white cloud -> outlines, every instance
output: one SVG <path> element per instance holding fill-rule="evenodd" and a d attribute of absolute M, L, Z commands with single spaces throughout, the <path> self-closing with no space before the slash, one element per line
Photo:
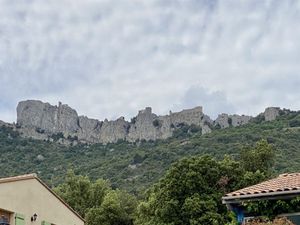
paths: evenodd
<path fill-rule="evenodd" d="M 15 106 L 19 100 L 30 98 L 48 101 L 53 104 L 62 101 L 77 109 L 79 113 L 100 119 L 113 118 L 124 115 L 128 118 L 134 116 L 139 108 L 152 105 L 154 112 L 161 114 L 187 106 L 203 105 L 204 110 L 213 115 L 226 111 L 234 113 L 255 114 L 263 110 L 265 106 L 274 105 L 296 109 L 300 108 L 300 94 L 296 92 L 300 79 L 299 73 L 300 39 L 300 6 L 298 1 L 260 0 L 218 0 L 119 0 L 54 0 L 50 1 L 36 0 L 0 0 L 0 80 L 1 86 L 0 119 L 15 120 Z"/>

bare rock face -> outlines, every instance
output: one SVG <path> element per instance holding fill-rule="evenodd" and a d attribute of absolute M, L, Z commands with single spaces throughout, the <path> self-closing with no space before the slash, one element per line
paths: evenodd
<path fill-rule="evenodd" d="M 7 123 L 1 120 L 0 121 L 0 127 L 4 126 L 7 127 L 12 127 L 13 128 L 12 124 Z"/>
<path fill-rule="evenodd" d="M 149 107 L 145 108 L 147 109 L 141 110 L 140 110 L 136 118 L 133 122 L 130 127 L 128 136 L 127 140 L 131 141 L 140 140 L 155 140 L 159 137 L 160 120 L 155 120 L 158 119 L 157 115 L 156 115 L 152 113 L 152 109 Z"/>
<path fill-rule="evenodd" d="M 78 116 L 77 112 L 66 104 L 59 103 L 58 106 L 53 106 L 48 103 L 44 103 L 40 101 L 32 100 L 27 100 L 19 103 L 17 107 L 17 128 L 23 136 L 52 141 L 59 135 L 58 141 L 62 143 L 74 143 L 79 141 L 89 143 L 114 143 L 120 140 L 126 140 L 132 142 L 140 140 L 153 140 L 170 138 L 173 134 L 173 131 L 184 125 L 196 125 L 202 130 L 202 134 L 210 133 L 214 125 L 218 124 L 222 128 L 226 128 L 230 126 L 239 126 L 248 123 L 251 117 L 245 116 L 221 114 L 216 121 L 211 120 L 208 116 L 203 113 L 202 107 L 197 107 L 180 111 L 174 113 L 170 112 L 169 115 L 159 116 L 153 113 L 150 107 L 140 111 L 137 116 L 133 118 L 131 122 L 125 121 L 124 117 L 111 121 L 101 121 L 83 116 Z"/>
<path fill-rule="evenodd" d="M 209 133 L 213 132 L 211 131 L 213 130 L 209 127 L 211 126 L 205 125 L 202 127 L 202 133 L 203 135 Z"/>
<path fill-rule="evenodd" d="M 109 121 L 105 120 L 102 125 L 100 133 L 100 137 L 99 141 L 102 143 L 113 143 L 118 141 L 119 140 L 125 140 L 128 132 L 129 127 L 129 123 L 124 120 L 124 117 L 122 117 L 114 121 Z"/>
<path fill-rule="evenodd" d="M 48 103 L 44 103 L 40 101 L 32 100 L 26 100 L 28 101 L 23 101 L 18 104 L 17 109 L 17 122 L 18 126 L 25 128 L 37 128 L 44 131 L 48 133 L 56 133 L 60 132 L 65 133 L 70 133 L 74 132 L 78 130 L 78 116 L 75 110 L 74 110 L 67 105 L 63 105 L 59 102 L 59 106 L 53 106 Z"/>
<path fill-rule="evenodd" d="M 58 131 L 63 132 L 71 133 L 75 132 L 79 129 L 78 116 L 77 112 L 75 110 L 68 106 L 69 105 L 59 103 L 59 105 L 57 109 L 57 127 Z"/>
<path fill-rule="evenodd" d="M 243 125 L 249 123 L 249 121 L 250 121 L 252 117 L 251 116 L 239 115 L 235 115 L 237 114 L 229 116 L 230 119 L 231 117 L 231 123 L 233 127 L 235 127 Z"/>
<path fill-rule="evenodd" d="M 185 123 L 189 125 L 194 124 L 200 126 L 201 122 L 201 119 L 204 114 L 203 115 L 202 107 L 196 107 L 192 109 L 187 109 L 180 112 L 172 113 L 171 111 L 169 116 L 172 124 L 176 125 L 181 123 Z"/>
<path fill-rule="evenodd" d="M 23 101 L 18 103 L 17 110 L 17 124 L 22 127 L 42 127 L 44 123 L 43 118 L 47 117 L 47 113 L 43 113 L 47 110 L 45 109 L 48 105 L 50 109 L 50 104 L 44 104 L 43 102 L 34 100 L 26 100 L 28 101 Z M 46 122 L 48 120 L 53 120 L 51 124 L 52 128 L 54 123 L 54 118 L 45 118 Z"/>
<path fill-rule="evenodd" d="M 224 113 L 219 115 L 218 116 L 216 120 L 215 119 L 215 124 L 220 126 L 221 129 L 226 128 L 228 128 L 230 126 L 229 121 L 229 115 Z"/>
<path fill-rule="evenodd" d="M 264 113 L 265 121 L 272 121 L 276 119 L 280 114 L 280 108 L 278 107 L 269 107 L 267 108 L 266 108 Z"/>
<path fill-rule="evenodd" d="M 95 119 L 89 119 L 88 117 L 84 116 L 79 116 L 78 121 L 79 119 L 79 126 L 78 135 L 78 139 L 87 142 L 95 143 L 99 142 L 100 136 L 100 132 L 103 122 L 99 121 Z"/>
<path fill-rule="evenodd" d="M 252 118 L 251 116 L 239 115 L 233 114 L 235 115 L 230 115 L 223 113 L 224 114 L 220 114 L 215 121 L 215 125 L 219 125 L 221 129 L 230 127 L 231 126 L 235 127 L 247 124 L 250 120 Z"/>
<path fill-rule="evenodd" d="M 201 133 L 204 134 L 211 133 L 212 131 L 212 129 L 214 122 L 209 116 L 205 115 L 204 115 L 200 118 L 202 118 L 201 122 L 201 126 L 202 130 Z"/>

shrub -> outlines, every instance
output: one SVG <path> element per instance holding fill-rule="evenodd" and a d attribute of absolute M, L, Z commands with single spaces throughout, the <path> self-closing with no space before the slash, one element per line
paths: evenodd
<path fill-rule="evenodd" d="M 300 127 L 300 120 L 299 119 L 295 119 L 290 121 L 289 122 L 289 126 L 292 127 Z"/>
<path fill-rule="evenodd" d="M 153 122 L 153 126 L 157 128 L 160 128 L 162 126 L 161 121 L 160 121 L 157 119 L 156 118 Z"/>

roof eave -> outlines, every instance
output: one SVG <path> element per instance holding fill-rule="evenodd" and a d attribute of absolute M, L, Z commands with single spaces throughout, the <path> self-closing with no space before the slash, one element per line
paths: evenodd
<path fill-rule="evenodd" d="M 222 202 L 223 204 L 232 203 L 238 203 L 242 201 L 248 201 L 246 200 L 255 201 L 265 199 L 265 200 L 278 199 L 280 196 L 280 199 L 284 199 L 296 197 L 296 196 L 300 195 L 300 190 L 294 190 L 290 191 L 286 191 L 272 192 L 264 193 L 252 194 L 244 195 L 228 196 L 222 197 Z"/>

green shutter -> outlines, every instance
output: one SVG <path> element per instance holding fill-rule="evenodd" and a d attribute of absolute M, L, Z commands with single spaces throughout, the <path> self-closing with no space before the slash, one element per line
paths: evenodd
<path fill-rule="evenodd" d="M 42 221 L 41 225 L 51 225 L 51 223 L 44 221 Z"/>
<path fill-rule="evenodd" d="M 25 225 L 25 216 L 21 214 L 19 214 L 17 213 L 15 217 L 15 225 Z"/>

